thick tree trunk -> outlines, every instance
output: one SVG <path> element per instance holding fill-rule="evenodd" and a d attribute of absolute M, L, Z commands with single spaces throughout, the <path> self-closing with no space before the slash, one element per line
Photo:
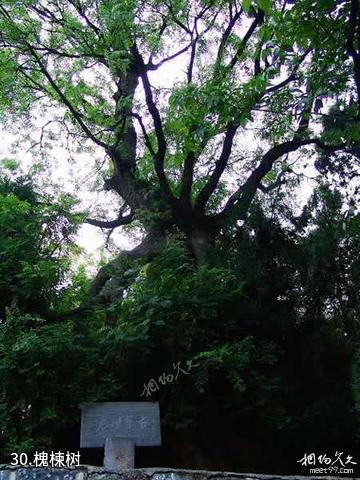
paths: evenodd
<path fill-rule="evenodd" d="M 190 231 L 187 237 L 188 239 L 188 244 L 190 251 L 198 263 L 201 264 L 205 262 L 210 248 L 213 243 L 215 238 L 213 233 L 201 227 L 195 226 Z"/>
<path fill-rule="evenodd" d="M 137 247 L 131 250 L 120 252 L 116 257 L 103 267 L 99 271 L 92 283 L 87 299 L 77 309 L 70 313 L 76 314 L 87 310 L 96 304 L 108 305 L 114 302 L 121 301 L 123 293 L 126 289 L 134 280 L 133 262 L 138 259 L 142 259 L 145 262 L 149 262 L 163 250 L 166 237 L 162 229 L 154 227 Z"/>

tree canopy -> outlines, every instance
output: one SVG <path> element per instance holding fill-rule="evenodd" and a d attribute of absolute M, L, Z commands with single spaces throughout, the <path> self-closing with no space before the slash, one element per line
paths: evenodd
<path fill-rule="evenodd" d="M 211 457 L 216 465 L 270 469 L 273 450 L 262 458 L 257 449 L 276 439 L 294 456 L 297 451 L 296 439 L 313 438 L 316 445 L 350 445 L 358 430 L 360 363 L 358 349 L 359 223 L 357 209 L 360 150 L 360 8 L 357 0 L 194 0 L 189 2 L 181 0 L 4 0 L 0 6 L 0 112 L 4 129 L 21 130 L 23 145 L 31 143 L 35 168 L 44 157 L 52 170 L 52 147 L 61 144 L 78 169 L 97 155 L 95 188 L 106 191 L 106 207 L 117 214 L 110 220 L 100 207 L 75 215 L 73 198 L 39 192 L 21 177 L 0 185 L 0 240 L 4 289 L 1 361 L 0 417 L 7 426 L 1 434 L 4 455 L 17 445 L 30 449 L 56 441 L 56 421 L 63 415 L 62 429 L 72 427 L 71 417 L 82 402 L 118 399 L 138 399 L 145 381 L 181 359 L 200 362 L 188 381 L 158 391 L 164 410 L 164 426 L 170 434 L 177 429 L 196 434 L 202 455 L 197 464 L 207 466 Z M 81 221 L 110 232 L 118 228 L 141 232 L 141 240 L 132 250 L 116 251 L 89 283 L 82 272 L 70 275 L 73 235 Z M 215 457 L 209 444 L 205 416 L 221 412 L 213 431 L 224 433 L 230 427 L 232 446 Z M 248 464 L 231 452 L 242 427 L 246 433 L 242 447 L 257 458 Z M 42 396 L 34 393 L 51 364 L 58 377 Z M 301 198 L 309 171 L 313 178 L 311 198 Z M 28 263 L 38 266 L 38 273 L 29 273 Z M 22 418 L 21 428 L 14 427 L 15 417 Z M 26 375 L 29 388 L 20 391 Z M 339 412 L 349 411 L 345 421 Z"/>
<path fill-rule="evenodd" d="M 358 161 L 359 70 L 357 2 L 336 1 L 260 2 L 119 2 L 114 0 L 103 2 L 5 2 L 1 8 L 1 62 L 6 68 L 1 78 L 3 116 L 27 117 L 30 122 L 32 113 L 38 111 L 50 122 L 59 122 L 75 144 L 88 141 L 103 149 L 109 164 L 103 188 L 116 192 L 119 197 L 119 216 L 113 221 L 89 219 L 89 223 L 104 228 L 113 228 L 138 220 L 147 233 L 141 249 L 134 254 L 151 253 L 164 235 L 175 228 L 183 231 L 196 258 L 204 258 L 209 241 L 216 237 L 224 226 L 245 219 L 252 200 L 259 191 L 271 189 L 274 182 L 269 181 L 270 171 L 288 172 L 286 157 L 304 147 L 314 147 L 331 157 L 341 153 L 354 162 Z M 152 88 L 152 75 L 173 62 L 178 77 L 165 88 Z M 227 186 L 227 172 L 237 179 L 233 189 Z M 328 117 L 329 108 L 333 108 L 333 117 Z M 256 148 L 250 149 L 248 143 L 255 143 Z"/>

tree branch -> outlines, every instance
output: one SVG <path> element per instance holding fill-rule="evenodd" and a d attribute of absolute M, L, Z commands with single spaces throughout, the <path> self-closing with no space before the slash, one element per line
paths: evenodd
<path fill-rule="evenodd" d="M 103 148 L 108 149 L 110 145 L 102 141 L 95 136 L 87 126 L 82 119 L 82 114 L 77 110 L 75 108 L 65 95 L 60 88 L 56 83 L 44 65 L 32 46 L 28 44 L 28 47 L 36 62 L 39 66 L 40 70 L 47 79 L 52 87 L 59 96 L 64 104 L 69 110 L 73 116 L 75 120 L 81 128 L 92 141 Z"/>
<path fill-rule="evenodd" d="M 278 90 L 287 85 L 296 79 L 296 75 L 298 70 L 308 54 L 310 53 L 311 49 L 312 48 L 308 48 L 300 58 L 299 62 L 295 65 L 290 75 L 284 80 L 278 84 L 270 87 L 266 89 L 265 94 L 271 93 Z"/>
<path fill-rule="evenodd" d="M 147 132 L 141 116 L 140 115 L 136 113 L 132 113 L 131 115 L 135 118 L 136 118 L 139 124 L 142 131 L 144 137 L 145 143 L 151 155 L 154 159 L 156 158 L 156 154 L 151 142 L 150 138 Z"/>
<path fill-rule="evenodd" d="M 79 3 L 73 0 L 68 0 L 74 7 L 80 16 L 80 17 L 84 19 L 87 25 L 94 31 L 96 35 L 101 36 L 101 32 L 100 28 L 95 25 L 88 17 L 83 9 Z"/>
<path fill-rule="evenodd" d="M 195 58 L 197 43 L 199 37 L 197 36 L 195 40 L 192 42 L 190 59 L 189 64 L 187 71 L 187 79 L 188 83 L 191 83 L 192 81 L 193 73 L 194 61 L 195 63 Z"/>
<path fill-rule="evenodd" d="M 262 158 L 258 166 L 252 172 L 244 183 L 235 193 L 230 196 L 222 212 L 215 216 L 220 223 L 225 223 L 234 216 L 237 219 L 245 219 L 249 207 L 264 177 L 272 168 L 275 162 L 284 155 L 295 151 L 302 146 L 313 144 L 327 151 L 334 152 L 346 148 L 345 144 L 333 146 L 324 144 L 320 139 L 313 138 L 311 139 L 295 139 L 272 147 Z"/>
<path fill-rule="evenodd" d="M 261 10 L 259 10 L 255 18 L 250 27 L 243 38 L 238 48 L 236 53 L 229 63 L 228 68 L 231 69 L 234 67 L 240 58 L 246 47 L 249 40 L 253 34 L 257 27 L 259 25 L 263 22 L 264 18 L 264 12 Z"/>
<path fill-rule="evenodd" d="M 240 17 L 242 13 L 242 7 L 240 10 L 235 13 L 235 15 L 230 15 L 230 20 L 222 36 L 217 53 L 217 56 L 216 63 L 219 64 L 221 63 L 226 43 L 237 21 Z"/>
<path fill-rule="evenodd" d="M 171 1 L 169 2 L 164 2 L 164 3 L 167 7 L 168 8 L 174 22 L 183 30 L 188 34 L 191 35 L 191 31 L 189 27 L 183 24 L 177 17 L 172 7 Z"/>
<path fill-rule="evenodd" d="M 198 195 L 196 202 L 195 209 L 198 212 L 204 212 L 206 205 L 209 198 L 216 188 L 221 176 L 225 169 L 232 150 L 233 140 L 238 127 L 238 124 L 230 123 L 227 127 L 223 144 L 222 151 L 219 158 L 215 163 L 215 167 L 209 179 L 203 188 Z"/>
<path fill-rule="evenodd" d="M 311 84 L 310 80 L 307 80 L 306 87 L 306 95 L 304 101 L 303 99 L 304 104 L 303 108 L 300 114 L 299 119 L 298 126 L 293 139 L 301 138 L 307 131 L 309 126 L 311 114 L 312 109 L 315 98 L 315 94 L 311 88 Z"/>
<path fill-rule="evenodd" d="M 191 191 L 193 182 L 193 178 L 195 159 L 195 153 L 191 150 L 186 157 L 184 163 L 184 167 L 182 175 L 181 188 L 180 201 L 184 209 L 191 209 Z"/>
<path fill-rule="evenodd" d="M 85 222 L 91 225 L 102 228 L 109 229 L 114 229 L 120 226 L 126 225 L 130 223 L 133 219 L 134 215 L 132 213 L 122 216 L 121 214 L 117 219 L 110 221 L 105 221 L 88 218 L 86 218 Z"/>
<path fill-rule="evenodd" d="M 155 152 L 154 161 L 155 169 L 160 185 L 161 189 L 167 198 L 173 203 L 175 202 L 175 198 L 172 193 L 164 170 L 164 163 L 167 146 L 164 132 L 162 122 L 159 111 L 153 99 L 152 90 L 148 77 L 146 67 L 140 54 L 136 48 L 135 54 L 140 68 L 140 74 L 145 94 L 145 98 L 148 110 L 153 120 L 158 146 L 157 152 Z"/>
<path fill-rule="evenodd" d="M 156 70 L 165 63 L 174 59 L 184 53 L 192 46 L 193 42 L 190 42 L 190 43 L 173 54 L 165 58 L 158 62 L 159 63 L 154 64 L 150 61 L 146 66 L 147 70 Z"/>

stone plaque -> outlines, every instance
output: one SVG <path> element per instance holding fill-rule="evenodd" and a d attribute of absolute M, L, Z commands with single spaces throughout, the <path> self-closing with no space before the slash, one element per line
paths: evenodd
<path fill-rule="evenodd" d="M 106 402 L 90 404 L 82 408 L 80 448 L 100 448 L 105 446 L 105 442 L 107 437 L 129 438 L 134 440 L 135 446 L 161 446 L 160 417 L 159 406 L 158 402 Z"/>

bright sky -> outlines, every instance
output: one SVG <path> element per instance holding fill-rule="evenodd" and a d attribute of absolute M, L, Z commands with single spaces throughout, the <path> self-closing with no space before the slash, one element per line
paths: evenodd
<path fill-rule="evenodd" d="M 53 181 L 60 185 L 62 190 L 71 194 L 79 194 L 83 208 L 89 208 L 96 203 L 110 209 L 107 219 L 116 218 L 117 195 L 102 191 L 100 184 L 96 191 L 89 192 L 89 184 L 95 177 L 94 161 L 89 162 L 88 156 L 82 152 L 76 155 L 77 163 L 71 166 L 66 160 L 68 152 L 54 143 L 51 154 L 51 176 Z M 26 151 L 31 144 L 16 146 L 19 136 L 14 132 L 8 132 L 5 127 L 0 127 L 0 159 L 9 158 L 15 159 L 20 165 L 23 171 L 27 172 L 36 159 L 32 151 Z M 108 232 L 103 232 L 97 227 L 85 224 L 80 229 L 77 240 L 79 244 L 94 261 L 98 260 Z M 158 70 L 149 74 L 150 80 L 154 87 L 165 87 L 173 84 L 185 74 L 185 62 L 180 59 L 176 59 L 176 69 L 173 64 L 165 64 Z M 111 237 L 112 240 L 119 249 L 129 249 L 137 242 L 136 236 L 128 234 L 121 228 L 114 231 Z M 140 100 L 142 97 L 142 90 L 140 85 L 137 91 Z M 99 149 L 99 162 L 104 154 Z M 42 117 L 39 125 L 46 123 Z M 76 177 L 77 183 L 73 182 Z"/>

